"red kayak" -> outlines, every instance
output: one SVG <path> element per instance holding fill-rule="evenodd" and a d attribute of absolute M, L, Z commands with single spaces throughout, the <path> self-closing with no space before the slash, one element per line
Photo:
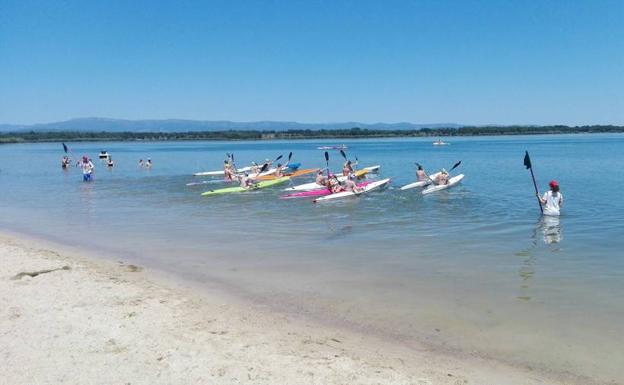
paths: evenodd
<path fill-rule="evenodd" d="M 327 189 L 320 189 L 318 190 L 306 191 L 290 194 L 280 196 L 280 199 L 305 198 L 306 197 L 315 197 L 329 195 L 331 190 Z M 367 181 L 357 184 L 358 187 L 363 187 L 372 182 L 370 181 Z"/>

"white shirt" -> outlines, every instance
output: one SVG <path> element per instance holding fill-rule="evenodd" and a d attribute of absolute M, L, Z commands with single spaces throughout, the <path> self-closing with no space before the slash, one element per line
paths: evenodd
<path fill-rule="evenodd" d="M 544 205 L 544 215 L 555 216 L 560 216 L 560 207 L 563 202 L 563 197 L 561 192 L 554 193 L 550 190 L 545 192 L 542 198 L 546 203 Z"/>

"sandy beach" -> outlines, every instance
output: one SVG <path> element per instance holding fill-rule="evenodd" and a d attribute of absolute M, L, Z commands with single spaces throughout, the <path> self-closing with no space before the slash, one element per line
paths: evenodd
<path fill-rule="evenodd" d="M 198 292 L 141 267 L 121 261 L 112 262 L 65 251 L 53 244 L 4 234 L 0 239 L 0 384 L 236 384 L 493 384 L 527 384 L 588 383 L 568 378 L 564 380 L 551 378 L 533 371 L 470 356 L 445 355 L 427 348 L 410 348 L 347 330 L 340 330 L 307 320 L 275 313 L 256 305 L 243 302 L 224 293 Z"/>

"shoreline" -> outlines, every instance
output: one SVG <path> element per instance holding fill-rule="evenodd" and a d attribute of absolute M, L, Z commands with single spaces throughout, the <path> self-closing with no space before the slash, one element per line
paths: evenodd
<path fill-rule="evenodd" d="M 213 383 L 311 383 L 340 384 L 344 383 L 469 384 L 589 384 L 588 379 L 552 373 L 544 373 L 466 354 L 448 354 L 426 346 L 393 342 L 359 330 L 351 330 L 294 314 L 277 312 L 267 305 L 248 302 L 217 289 L 198 290 L 160 272 L 112 259 L 87 256 L 82 250 L 72 249 L 47 241 L 0 231 L 0 254 L 5 262 L 0 269 L 0 290 L 2 305 L 0 352 L 6 365 L 0 366 L 0 377 L 12 383 L 58 383 L 63 378 L 74 383 L 199 383 L 209 380 Z M 13 278 L 22 272 L 53 270 L 31 277 Z M 105 368 L 118 365 L 124 369 L 114 373 Z"/>

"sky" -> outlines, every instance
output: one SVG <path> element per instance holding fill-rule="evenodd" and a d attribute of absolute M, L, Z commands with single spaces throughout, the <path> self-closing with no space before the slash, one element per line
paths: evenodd
<path fill-rule="evenodd" d="M 80 117 L 103 117 L 129 119 L 181 119 L 246 121 L 279 120 L 320 123 L 344 121 L 485 124 L 624 124 L 624 1 L 615 0 L 413 1 L 230 0 L 218 1 L 56 1 L 0 0 L 0 123 L 26 124 L 58 121 Z"/>

